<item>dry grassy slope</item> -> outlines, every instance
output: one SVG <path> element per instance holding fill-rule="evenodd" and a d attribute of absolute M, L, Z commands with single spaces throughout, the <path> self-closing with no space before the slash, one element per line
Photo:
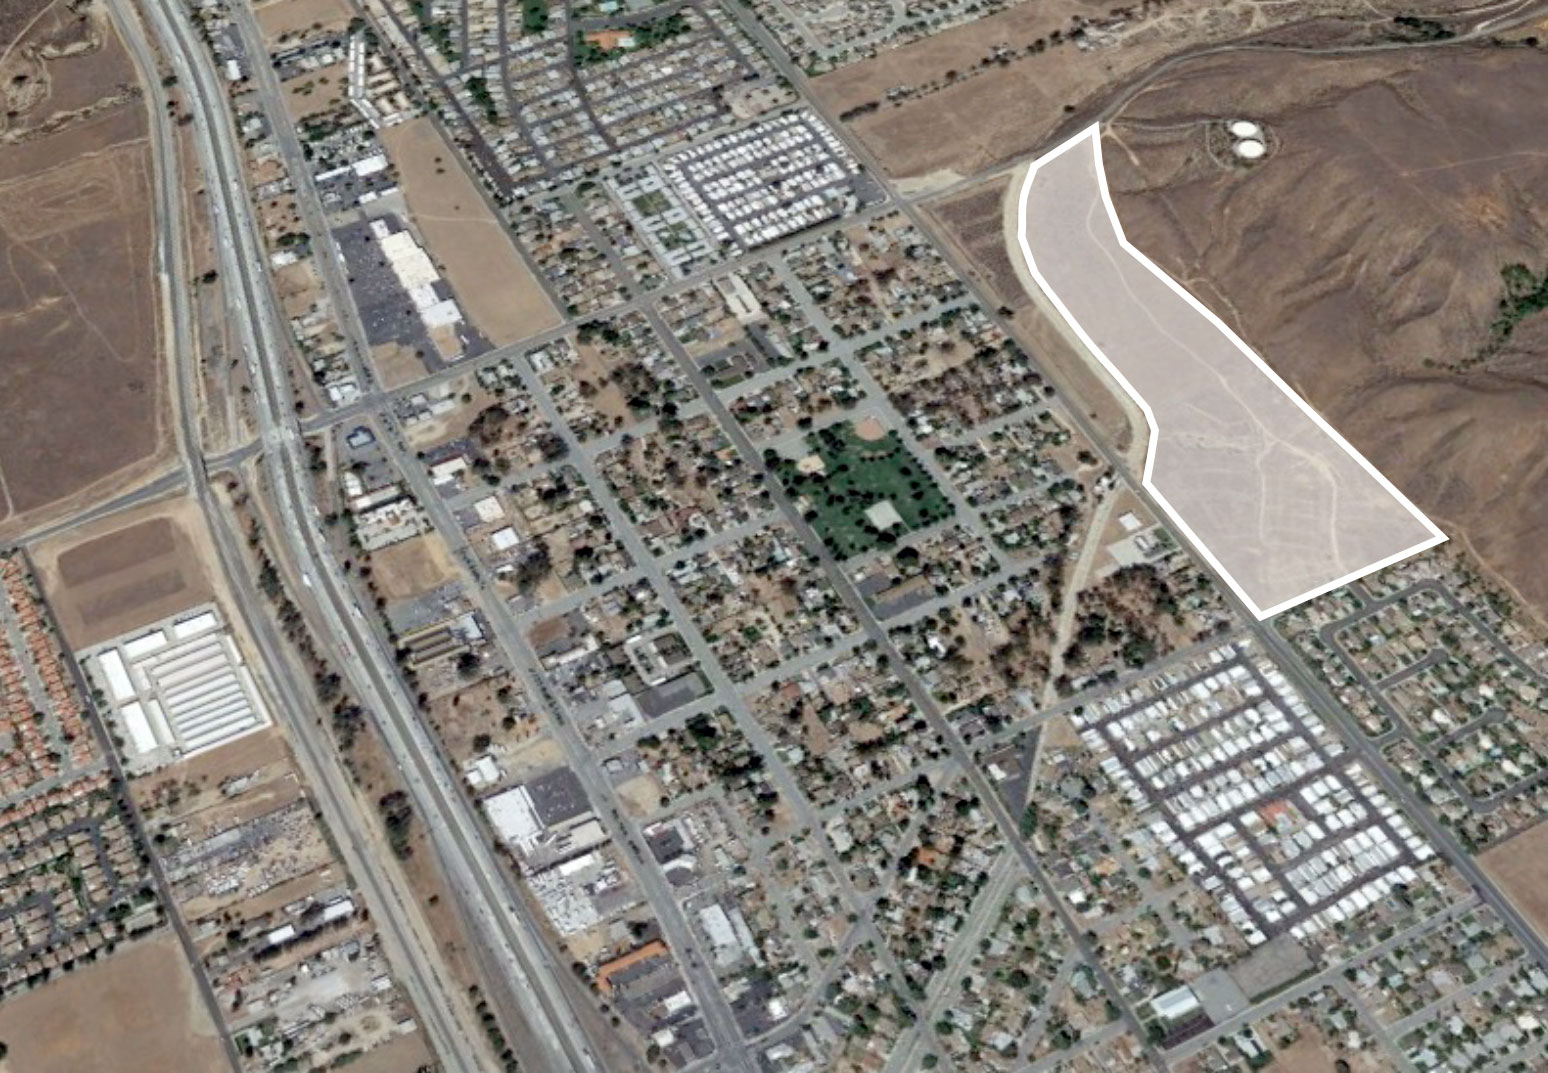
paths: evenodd
<path fill-rule="evenodd" d="M 1548 264 L 1548 95 L 1548 55 L 1527 50 L 1457 49 L 1331 60 L 1257 53 L 1201 59 L 1139 95 L 1121 114 L 1105 143 L 1109 181 L 1129 238 L 1223 315 L 1344 434 L 1453 535 L 1466 536 L 1487 562 L 1542 611 L 1548 610 L 1548 572 L 1540 568 L 1540 534 L 1548 529 L 1548 361 L 1548 325 L 1526 323 L 1509 349 L 1467 373 L 1444 368 L 1475 353 L 1488 337 L 1504 263 Z M 1225 111 L 1268 121 L 1278 147 L 1267 163 L 1247 171 L 1220 168 L 1205 151 L 1201 120 Z"/>

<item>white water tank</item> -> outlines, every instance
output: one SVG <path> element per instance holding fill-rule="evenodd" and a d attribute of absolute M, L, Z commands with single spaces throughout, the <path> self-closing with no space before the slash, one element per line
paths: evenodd
<path fill-rule="evenodd" d="M 1251 121 L 1242 119 L 1230 122 L 1228 128 L 1233 137 L 1240 139 L 1261 139 L 1261 129 L 1258 124 Z"/>
<path fill-rule="evenodd" d="M 1245 138 L 1236 142 L 1232 150 L 1238 158 L 1248 161 L 1255 161 L 1260 159 L 1265 155 L 1266 149 L 1263 142 L 1252 138 Z"/>

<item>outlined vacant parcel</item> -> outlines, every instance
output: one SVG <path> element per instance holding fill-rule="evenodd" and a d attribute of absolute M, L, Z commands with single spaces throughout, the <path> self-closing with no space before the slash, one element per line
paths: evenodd
<path fill-rule="evenodd" d="M 1441 542 L 1445 535 L 1346 442 L 1213 313 L 1126 241 L 1107 189 L 1098 127 L 1094 125 L 1034 162 L 1021 189 L 1018 223 L 1020 249 L 1035 281 L 1086 346 L 1143 411 L 1150 429 L 1143 482 L 1188 537 L 1260 619 Z"/>

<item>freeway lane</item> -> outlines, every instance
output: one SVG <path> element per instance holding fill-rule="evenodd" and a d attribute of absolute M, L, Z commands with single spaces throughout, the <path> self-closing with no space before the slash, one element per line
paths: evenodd
<path fill-rule="evenodd" d="M 231 308 L 256 388 L 254 399 L 266 448 L 262 459 L 289 555 L 314 603 L 313 636 L 331 651 L 333 663 L 364 707 L 373 713 L 415 807 L 425 821 L 454 891 L 463 899 L 467 919 L 512 974 L 535 1045 L 544 1051 L 543 1069 L 584 1073 L 599 1069 L 588 1042 L 557 980 L 560 972 L 508 885 L 509 881 L 470 807 L 398 678 L 394 664 L 364 627 L 364 618 L 320 530 L 317 511 L 308 494 L 308 468 L 294 411 L 289 404 L 284 319 L 278 312 L 247 196 L 240 156 L 220 82 L 180 7 L 153 5 L 152 16 L 200 120 L 195 126 L 215 213 L 225 278 L 239 286 Z M 442 1060 L 455 1070 L 477 1069 L 476 1051 L 463 1041 L 442 992 L 421 1013 L 441 1023 L 436 1034 Z M 188 404 L 184 407 L 185 426 L 193 419 Z"/>
<path fill-rule="evenodd" d="M 184 479 L 188 480 L 219 550 L 225 574 L 243 598 L 241 612 L 257 642 L 279 715 L 285 721 L 297 758 L 346 862 L 376 916 L 379 932 L 399 978 L 426 1025 L 428 1035 L 450 1071 L 477 1073 L 462 1056 L 473 1053 L 471 1044 L 446 1002 L 449 993 L 422 955 L 426 942 L 414 938 L 404 899 L 380 866 L 375 848 L 358 836 L 358 812 L 346 805 L 345 776 L 311 737 L 304 718 L 316 704 L 297 694 L 294 674 L 275 654 L 286 650 L 278 645 L 260 599 L 256 597 L 232 527 L 212 501 L 199 448 L 198 394 L 194 382 L 198 356 L 188 305 L 189 291 L 182 258 L 184 248 L 177 155 L 170 148 L 171 117 L 162 87 L 155 77 L 157 65 L 136 12 L 121 0 L 114 13 L 136 62 L 151 76 L 147 80 L 156 119 L 153 125 L 164 165 L 157 173 L 160 203 L 158 247 L 166 297 L 170 360 L 176 369 L 168 384 L 177 399 L 179 451 Z M 189 67 L 174 46 L 168 53 L 181 78 L 187 79 Z M 149 14 L 160 22 L 164 41 L 180 44 L 165 32 L 164 12 L 153 6 Z"/>

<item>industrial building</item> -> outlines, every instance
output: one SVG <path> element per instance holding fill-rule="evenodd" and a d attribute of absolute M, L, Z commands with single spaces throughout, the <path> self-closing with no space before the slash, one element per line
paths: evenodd
<path fill-rule="evenodd" d="M 108 714 L 128 766 L 131 771 L 151 770 L 223 745 L 272 723 L 243 658 L 214 605 L 192 610 L 82 653 L 81 662 L 108 702 Z"/>

